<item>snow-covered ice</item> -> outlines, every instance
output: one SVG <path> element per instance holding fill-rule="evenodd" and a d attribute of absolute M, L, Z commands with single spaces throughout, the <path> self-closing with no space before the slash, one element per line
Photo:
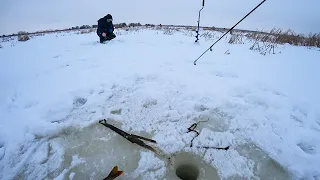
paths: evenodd
<path fill-rule="evenodd" d="M 253 43 L 247 41 L 243 44 L 228 44 L 228 38 L 222 40 L 194 66 L 192 62 L 222 34 L 209 31 L 211 38 L 200 37 L 200 44 L 195 44 L 194 32 L 184 29 L 174 30 L 162 29 L 132 28 L 128 30 L 116 30 L 117 38 L 105 44 L 99 44 L 95 33 L 84 34 L 74 33 L 55 33 L 32 37 L 30 41 L 22 42 L 15 40 L 1 43 L 0 56 L 0 179 L 103 179 L 116 164 L 125 173 L 118 179 L 175 179 L 174 170 L 179 162 L 188 162 L 193 163 L 200 168 L 200 175 L 203 179 L 215 177 L 222 179 L 320 179 L 320 107 L 319 103 L 320 53 L 318 49 L 285 45 L 278 46 L 275 54 L 262 55 L 249 49 Z M 160 156 L 129 142 L 97 122 L 101 119 L 106 119 L 112 124 L 130 133 L 141 135 L 156 140 L 158 144 L 149 144 L 162 152 Z M 187 133 L 187 128 L 196 122 L 205 120 L 196 128 L 201 134 L 194 139 L 192 149 L 189 144 L 196 133 Z M 211 149 L 200 149 L 195 146 L 231 147 L 228 151 Z"/>

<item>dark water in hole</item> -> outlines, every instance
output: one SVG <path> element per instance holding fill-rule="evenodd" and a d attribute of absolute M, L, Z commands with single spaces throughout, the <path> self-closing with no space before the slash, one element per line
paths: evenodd
<path fill-rule="evenodd" d="M 199 170 L 197 166 L 190 164 L 192 165 L 188 164 L 183 164 L 179 166 L 176 169 L 176 174 L 180 179 L 185 180 L 197 180 L 197 179 L 199 175 Z"/>
<path fill-rule="evenodd" d="M 166 178 L 170 179 L 171 180 L 180 180 L 177 175 L 177 169 L 179 174 L 183 176 L 182 173 L 186 173 L 184 171 L 186 170 L 182 169 L 178 169 L 184 166 L 185 168 L 191 168 L 191 170 L 189 169 L 189 173 L 193 173 L 189 175 L 184 175 L 185 177 L 189 176 L 190 180 L 197 176 L 199 180 L 215 180 L 219 179 L 219 177 L 216 169 L 203 161 L 201 156 L 200 155 L 196 155 L 192 153 L 186 152 L 181 152 L 176 155 L 171 157 L 173 166 L 168 172 L 166 176 Z"/>

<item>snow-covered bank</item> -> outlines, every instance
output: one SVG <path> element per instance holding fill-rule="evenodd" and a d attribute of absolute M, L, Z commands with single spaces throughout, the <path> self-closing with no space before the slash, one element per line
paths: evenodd
<path fill-rule="evenodd" d="M 166 160 L 136 146 L 128 143 L 107 129 L 95 125 L 101 118 L 110 118 L 117 122 L 117 126 L 131 133 L 142 133 L 159 142 L 156 146 L 169 156 L 184 151 L 190 151 L 203 159 L 205 163 L 215 169 L 220 177 L 230 178 L 255 176 L 264 179 L 273 168 L 282 178 L 293 172 L 298 178 L 319 178 L 320 146 L 319 142 L 320 126 L 319 83 L 320 75 L 318 70 L 320 51 L 303 47 L 281 46 L 276 50 L 282 53 L 262 55 L 249 49 L 252 44 L 248 42 L 241 45 L 229 45 L 226 40 L 219 43 L 194 66 L 192 61 L 199 55 L 221 34 L 214 32 L 213 39 L 206 41 L 202 38 L 200 44 L 194 44 L 194 37 L 191 31 L 170 31 L 139 29 L 117 31 L 118 38 L 106 44 L 98 44 L 96 34 L 53 34 L 37 37 L 25 42 L 3 42 L 0 51 L 0 119 L 0 178 L 5 179 L 24 177 L 34 179 L 45 177 L 81 177 L 81 170 L 89 166 L 87 177 L 102 178 L 112 166 L 117 165 L 126 173 L 123 178 L 130 176 L 145 179 L 163 178 L 169 176 L 169 166 Z M 231 146 L 229 151 L 221 151 L 212 149 L 204 150 L 189 148 L 193 133 L 186 133 L 191 124 L 197 121 L 208 120 L 198 128 L 200 135 L 193 142 L 199 146 Z M 261 161 L 260 156 L 264 156 L 269 160 Z M 128 152 L 121 146 L 133 150 Z M 90 128 L 95 132 L 90 136 Z M 83 131 L 74 129 L 83 127 Z M 85 147 L 97 147 L 88 150 Z M 140 158 L 134 159 L 138 153 Z M 116 157 L 124 157 L 121 161 Z M 228 49 L 231 54 L 225 53 Z"/>
<path fill-rule="evenodd" d="M 197 25 L 198 13 L 202 5 L 202 0 L 189 1 L 179 0 L 172 1 L 168 0 L 157 1 L 141 0 L 132 1 L 120 0 L 107 2 L 103 0 L 90 1 L 86 0 L 71 0 L 67 1 L 61 0 L 50 0 L 44 3 L 40 0 L 31 0 L 27 1 L 19 0 L 2 0 L 0 3 L 0 35 L 5 34 L 11 34 L 20 31 L 28 31 L 30 32 L 47 29 L 61 29 L 84 24 L 92 25 L 97 23 L 98 19 L 106 14 L 111 13 L 114 17 L 115 22 L 120 23 L 124 22 L 128 23 L 133 22 L 160 24 L 164 24 Z M 318 8 L 320 5 L 320 1 L 316 0 L 306 0 L 302 1 L 296 0 L 281 0 L 283 1 L 268 0 L 250 16 L 237 27 L 242 29 L 259 30 L 264 30 L 268 31 L 274 28 L 292 29 L 299 33 L 307 34 L 310 32 L 316 33 L 320 32 L 320 28 L 319 24 L 320 18 Z M 201 21 L 202 26 L 210 26 L 229 28 L 231 27 L 257 5 L 262 1 L 260 0 L 247 0 L 235 1 L 229 0 L 219 1 L 205 0 L 205 7 L 202 12 Z"/>

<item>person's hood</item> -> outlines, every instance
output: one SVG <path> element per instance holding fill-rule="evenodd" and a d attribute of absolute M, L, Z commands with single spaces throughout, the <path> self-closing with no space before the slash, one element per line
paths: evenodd
<path fill-rule="evenodd" d="M 107 14 L 105 17 L 106 21 L 108 19 L 112 19 L 112 15 L 111 14 Z"/>
<path fill-rule="evenodd" d="M 108 19 L 112 19 L 112 15 L 111 14 L 107 14 L 107 15 L 99 19 L 98 22 L 101 21 L 99 22 L 105 21 L 103 22 L 108 23 L 107 20 Z"/>

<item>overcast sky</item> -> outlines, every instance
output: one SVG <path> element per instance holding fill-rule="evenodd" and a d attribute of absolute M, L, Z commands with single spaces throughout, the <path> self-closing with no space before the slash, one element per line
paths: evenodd
<path fill-rule="evenodd" d="M 197 25 L 198 12 L 202 5 L 202 0 L 160 0 L 156 1 L 152 0 L 115 0 L 111 1 L 105 0 L 49 0 L 45 1 L 41 0 L 0 0 L 0 34 L 11 34 L 21 30 L 28 31 L 34 31 L 48 29 L 66 28 L 79 25 L 87 24 L 92 25 L 97 23 L 98 18 L 110 13 L 113 15 L 115 23 L 124 22 L 134 22 L 160 24 Z M 320 32 L 320 0 L 268 0 L 241 23 L 236 27 L 245 29 L 258 30 L 271 30 L 273 27 L 286 29 L 290 28 L 299 33 Z M 205 26 L 213 26 L 230 28 L 257 5 L 262 1 L 259 0 L 206 0 L 201 19 L 200 25 Z"/>

